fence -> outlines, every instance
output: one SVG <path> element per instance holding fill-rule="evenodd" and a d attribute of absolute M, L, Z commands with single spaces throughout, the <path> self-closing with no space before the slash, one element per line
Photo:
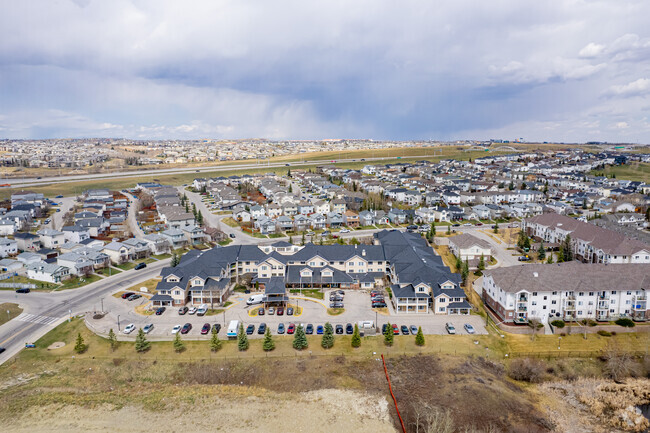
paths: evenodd
<path fill-rule="evenodd" d="M 18 275 L 17 274 L 16 272 L 10 272 L 6 273 L 0 274 L 0 280 L 5 280 L 11 278 Z"/>
<path fill-rule="evenodd" d="M 0 288 L 15 288 L 13 289 L 21 288 L 36 289 L 37 286 L 35 284 L 19 283 L 0 283 Z"/>

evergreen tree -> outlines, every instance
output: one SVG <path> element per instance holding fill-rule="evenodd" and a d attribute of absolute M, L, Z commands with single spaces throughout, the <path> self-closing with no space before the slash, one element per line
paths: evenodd
<path fill-rule="evenodd" d="M 562 246 L 564 258 L 562 259 L 566 262 L 574 260 L 573 259 L 573 254 L 570 235 L 567 235 L 564 240 Z"/>
<path fill-rule="evenodd" d="M 289 236 L 289 243 L 292 244 L 293 244 L 293 240 L 292 236 Z"/>
<path fill-rule="evenodd" d="M 171 267 L 176 267 L 179 263 L 180 260 L 179 259 L 178 255 L 174 252 L 172 253 L 171 262 Z"/>
<path fill-rule="evenodd" d="M 415 338 L 415 344 L 418 346 L 422 346 L 425 344 L 425 340 L 421 326 L 418 329 L 418 331 Z"/>
<path fill-rule="evenodd" d="M 524 182 L 522 182 L 520 189 L 523 190 L 525 190 L 527 187 L 526 183 Z"/>
<path fill-rule="evenodd" d="M 540 243 L 540 247 L 538 249 L 538 258 L 540 261 L 545 259 L 546 258 L 546 254 L 544 246 L 543 241 Z"/>
<path fill-rule="evenodd" d="M 469 269 L 468 260 L 466 259 L 462 266 L 461 273 L 462 280 L 464 284 L 466 283 L 469 275 Z"/>
<path fill-rule="evenodd" d="M 189 213 L 189 207 L 186 201 L 184 205 L 185 209 L 185 212 L 188 213 Z"/>
<path fill-rule="evenodd" d="M 459 255 L 458 257 L 457 255 L 455 264 L 456 270 L 456 272 L 461 272 L 463 265 L 462 259 L 461 259 Z"/>
<path fill-rule="evenodd" d="M 447 228 L 447 235 L 450 235 L 451 233 L 451 225 L 448 225 Z"/>
<path fill-rule="evenodd" d="M 142 328 L 140 328 L 136 337 L 135 346 L 135 350 L 140 353 L 146 351 L 150 349 L 151 343 L 146 339 L 145 334 Z"/>
<path fill-rule="evenodd" d="M 75 353 L 79 354 L 83 353 L 87 350 L 87 346 L 84 342 L 84 340 L 80 333 L 78 333 L 78 334 L 74 348 Z"/>
<path fill-rule="evenodd" d="M 321 342 L 321 346 L 326 349 L 333 347 L 334 343 L 333 327 L 332 326 L 329 322 L 327 322 L 324 327 L 324 331 Z"/>
<path fill-rule="evenodd" d="M 509 190 L 511 191 L 515 189 L 514 183 L 511 181 L 508 187 Z"/>
<path fill-rule="evenodd" d="M 495 222 L 494 228 L 493 230 L 495 234 L 498 234 L 499 233 L 499 229 L 498 222 Z"/>
<path fill-rule="evenodd" d="M 559 251 L 557 257 L 557 263 L 561 263 L 564 262 L 565 253 L 564 252 L 564 245 L 562 244 L 560 244 Z"/>
<path fill-rule="evenodd" d="M 113 351 L 117 348 L 118 344 L 118 342 L 115 334 L 112 328 L 109 331 L 108 337 L 110 346 L 111 346 L 111 350 Z"/>
<path fill-rule="evenodd" d="M 385 345 L 390 346 L 392 346 L 394 341 L 394 337 L 392 325 L 389 322 L 384 333 L 384 341 Z"/>
<path fill-rule="evenodd" d="M 179 353 L 185 350 L 185 346 L 180 336 L 180 332 L 177 332 L 174 339 L 173 344 L 173 345 L 175 352 Z"/>
<path fill-rule="evenodd" d="M 304 330 L 302 326 L 298 325 L 295 332 L 294 336 L 293 345 L 294 349 L 298 350 L 302 350 L 308 347 L 308 343 Z"/>
<path fill-rule="evenodd" d="M 553 262 L 553 254 L 549 254 L 547 258 L 547 259 L 546 263 L 548 264 L 552 264 Z"/>
<path fill-rule="evenodd" d="M 482 253 L 479 262 L 477 266 L 478 271 L 481 272 L 485 269 L 485 263 L 484 256 Z"/>
<path fill-rule="evenodd" d="M 287 174 L 287 175 L 290 179 L 292 177 L 291 173 L 291 169 L 288 169 Z"/>
<path fill-rule="evenodd" d="M 361 343 L 361 339 L 358 327 L 358 324 L 355 323 L 354 327 L 354 331 L 352 335 L 351 344 L 352 347 L 356 348 L 360 347 Z"/>
<path fill-rule="evenodd" d="M 240 323 L 238 334 L 238 349 L 241 351 L 246 351 L 249 347 L 249 343 L 248 338 L 245 332 L 244 333 L 243 323 Z"/>
<path fill-rule="evenodd" d="M 525 236 L 524 241 L 524 249 L 530 249 L 531 244 L 530 239 L 528 236 Z"/>
<path fill-rule="evenodd" d="M 195 219 L 199 218 L 198 217 L 197 211 L 195 203 L 192 203 L 192 212 Z"/>
<path fill-rule="evenodd" d="M 211 337 L 210 346 L 212 352 L 216 352 L 220 350 L 222 346 L 222 342 L 219 338 L 217 332 L 213 332 Z"/>
<path fill-rule="evenodd" d="M 435 237 L 436 233 L 436 229 L 435 222 L 432 222 L 430 228 L 430 232 L 431 238 Z"/>
<path fill-rule="evenodd" d="M 270 327 L 267 327 L 266 330 L 263 343 L 263 350 L 269 352 L 267 351 L 271 351 L 275 349 L 275 344 L 272 338 L 270 330 Z"/>
<path fill-rule="evenodd" d="M 201 225 L 203 224 L 203 220 L 204 220 L 201 210 L 200 209 L 197 213 L 197 215 L 196 219 L 198 224 Z"/>
<path fill-rule="evenodd" d="M 303 230 L 301 242 L 301 246 L 304 246 L 305 244 L 305 233 Z"/>

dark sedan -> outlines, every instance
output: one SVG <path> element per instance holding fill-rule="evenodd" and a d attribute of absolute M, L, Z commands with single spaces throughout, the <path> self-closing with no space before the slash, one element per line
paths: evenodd
<path fill-rule="evenodd" d="M 181 329 L 181 334 L 185 334 L 189 333 L 192 328 L 192 325 L 189 323 L 185 323 Z"/>
<path fill-rule="evenodd" d="M 267 326 L 265 323 L 261 323 L 258 327 L 258 329 L 257 333 L 261 335 L 265 334 Z"/>
<path fill-rule="evenodd" d="M 247 335 L 251 335 L 253 334 L 255 329 L 255 325 L 251 324 L 246 328 L 246 333 Z"/>
<path fill-rule="evenodd" d="M 156 309 L 155 314 L 158 315 L 162 315 L 166 309 L 166 307 L 158 307 L 160 308 Z"/>
<path fill-rule="evenodd" d="M 201 334 L 204 335 L 208 334 L 210 332 L 211 326 L 209 323 L 205 323 L 202 328 L 201 330 Z"/>

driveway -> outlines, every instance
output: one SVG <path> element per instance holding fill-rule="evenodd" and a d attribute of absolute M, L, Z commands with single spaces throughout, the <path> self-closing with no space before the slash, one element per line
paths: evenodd
<path fill-rule="evenodd" d="M 518 254 L 513 255 L 516 251 L 507 249 L 508 244 L 496 241 L 495 239 L 480 230 L 490 230 L 489 226 L 484 226 L 478 227 L 474 226 L 470 227 L 456 227 L 457 232 L 469 233 L 480 239 L 481 239 L 489 243 L 497 260 L 497 264 L 496 264 L 487 268 L 503 267 L 516 266 L 522 264 L 518 260 Z"/>
<path fill-rule="evenodd" d="M 52 199 L 56 202 L 61 204 L 58 206 L 59 212 L 55 212 L 52 217 L 50 223 L 46 226 L 57 230 L 61 230 L 63 226 L 63 219 L 65 214 L 71 210 L 74 206 L 76 202 L 77 197 L 65 197 L 58 199 Z"/>
<path fill-rule="evenodd" d="M 145 235 L 144 231 L 140 228 L 137 222 L 137 217 L 136 219 L 139 203 L 139 199 L 135 196 L 126 192 L 125 194 L 129 199 L 129 205 L 127 215 L 127 221 L 131 232 L 135 237 L 139 238 L 143 238 Z"/>

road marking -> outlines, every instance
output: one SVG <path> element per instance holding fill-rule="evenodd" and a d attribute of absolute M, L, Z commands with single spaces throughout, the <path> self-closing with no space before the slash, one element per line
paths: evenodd
<path fill-rule="evenodd" d="M 26 322 L 36 323 L 41 324 L 50 325 L 58 320 L 58 318 L 49 316 L 43 316 L 23 313 L 16 318 L 16 320 Z"/>

